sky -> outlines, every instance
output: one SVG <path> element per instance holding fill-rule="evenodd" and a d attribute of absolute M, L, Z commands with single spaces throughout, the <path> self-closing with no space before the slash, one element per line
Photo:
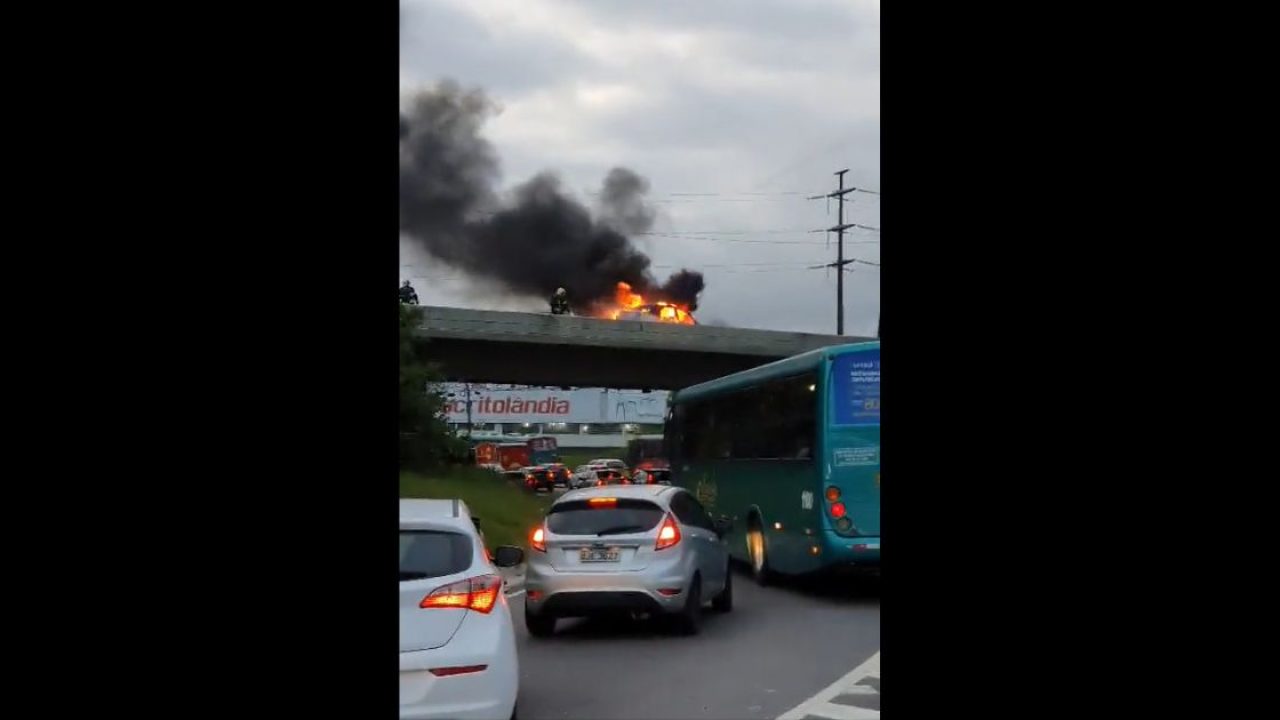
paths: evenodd
<path fill-rule="evenodd" d="M 848 168 L 844 184 L 880 192 L 880 2 L 855 0 L 580 0 L 401 0 L 400 85 L 403 100 L 445 78 L 484 90 L 501 108 L 483 129 L 502 162 L 502 187 L 509 188 L 545 170 L 558 174 L 567 188 L 588 204 L 611 168 L 624 165 L 648 179 L 658 219 L 651 233 L 633 239 L 650 256 L 659 279 L 684 266 L 704 273 L 707 283 L 696 315 L 701 324 L 821 333 L 835 333 L 836 270 L 806 268 L 836 260 L 835 233 L 809 232 L 836 225 L 836 200 L 805 198 L 836 190 L 835 171 Z M 422 303 L 472 308 L 546 311 L 546 298 L 514 297 L 438 262 L 402 236 L 400 276 L 412 282 Z M 845 333 L 873 337 L 879 310 L 879 266 L 855 262 L 845 274 Z M 880 195 L 856 192 L 846 196 L 845 221 L 879 229 Z M 846 256 L 879 264 L 879 232 L 860 229 L 845 233 Z"/>

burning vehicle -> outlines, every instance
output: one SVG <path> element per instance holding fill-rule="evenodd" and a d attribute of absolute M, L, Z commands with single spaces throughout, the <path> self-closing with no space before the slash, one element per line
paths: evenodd
<path fill-rule="evenodd" d="M 688 305 L 665 301 L 648 302 L 644 296 L 634 292 L 627 282 L 618 282 L 614 302 L 600 306 L 596 312 L 596 317 L 617 320 L 629 320 L 647 322 L 660 322 L 689 325 L 697 325 L 696 320 L 690 312 Z"/>

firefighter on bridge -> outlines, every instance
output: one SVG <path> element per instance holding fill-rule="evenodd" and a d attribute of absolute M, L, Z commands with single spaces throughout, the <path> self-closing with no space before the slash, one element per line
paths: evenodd
<path fill-rule="evenodd" d="M 550 301 L 551 313 L 555 315 L 566 315 L 570 314 L 570 309 L 566 291 L 563 287 L 559 287 L 554 293 Z"/>
<path fill-rule="evenodd" d="M 418 296 L 408 280 L 405 280 L 399 290 L 399 299 L 400 303 L 405 304 L 418 305 Z"/>

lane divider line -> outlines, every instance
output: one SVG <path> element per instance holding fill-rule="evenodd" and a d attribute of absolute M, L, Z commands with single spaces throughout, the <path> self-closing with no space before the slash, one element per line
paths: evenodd
<path fill-rule="evenodd" d="M 836 681 L 796 707 L 779 716 L 777 720 L 801 720 L 807 716 L 814 716 L 830 718 L 837 720 L 870 720 L 881 717 L 879 711 L 831 702 L 837 696 L 847 694 L 863 694 L 870 690 L 866 685 L 858 685 L 864 678 L 871 677 L 880 678 L 880 652 L 878 651 L 870 658 Z"/>

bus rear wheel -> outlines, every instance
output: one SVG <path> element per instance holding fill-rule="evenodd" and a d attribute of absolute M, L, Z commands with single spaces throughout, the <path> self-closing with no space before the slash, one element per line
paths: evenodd
<path fill-rule="evenodd" d="M 762 523 L 759 518 L 755 518 L 747 534 L 747 540 L 752 576 L 756 583 L 762 586 L 768 585 L 773 580 L 773 574 L 768 564 L 766 544 Z"/>

